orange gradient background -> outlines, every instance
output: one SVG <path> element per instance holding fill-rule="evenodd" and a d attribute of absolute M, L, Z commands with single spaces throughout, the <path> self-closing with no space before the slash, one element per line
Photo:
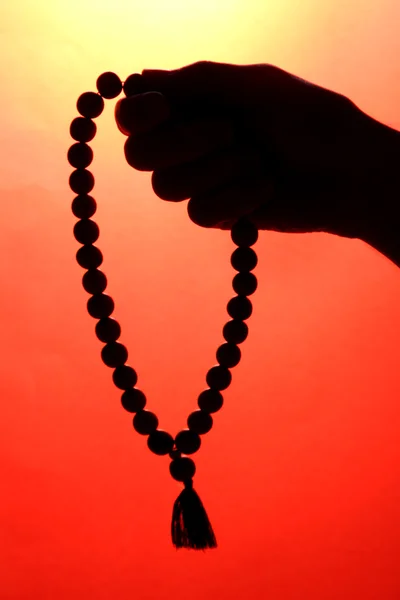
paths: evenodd
<path fill-rule="evenodd" d="M 347 95 L 369 115 L 400 130 L 400 4 L 395 0 L 302 0 L 188 0 L 177 1 L 21 0 L 3 3 L 0 12 L 1 139 L 0 190 L 1 361 L 0 386 L 0 596 L 1 600 L 153 600 L 215 599 L 328 600 L 394 600 L 400 598 L 399 360 L 400 272 L 392 262 L 362 242 L 321 234 L 296 235 L 262 231 L 257 243 L 259 288 L 254 295 L 248 335 L 222 407 L 194 459 L 197 469 L 194 483 L 213 524 L 219 547 L 206 553 L 174 549 L 170 537 L 171 508 L 182 487 L 169 476 L 169 458 L 152 455 L 120 403 L 120 395 L 100 357 L 102 345 L 94 334 L 95 320 L 88 315 L 81 279 L 84 272 L 77 264 L 71 205 L 74 195 L 68 186 L 69 123 L 77 115 L 76 100 L 82 92 L 94 89 L 98 74 L 111 69 L 124 78 L 145 68 L 174 69 L 201 60 L 246 64 L 269 62 L 318 84 Z M 152 192 L 150 174 L 132 170 L 123 159 L 124 138 L 114 123 L 114 101 L 108 101 L 93 142 L 96 212 L 108 288 L 129 354 L 128 363 L 138 371 L 138 383 L 163 428 L 175 436 L 196 406 L 228 318 L 225 305 L 233 294 L 230 255 L 234 248 L 229 233 L 201 228 L 188 219 L 186 205 L 163 202 Z"/>

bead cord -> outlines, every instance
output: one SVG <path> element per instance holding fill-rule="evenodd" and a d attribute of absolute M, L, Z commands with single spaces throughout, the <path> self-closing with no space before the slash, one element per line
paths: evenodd
<path fill-rule="evenodd" d="M 105 365 L 113 369 L 113 382 L 118 389 L 122 390 L 121 403 L 125 410 L 134 414 L 133 427 L 139 434 L 148 436 L 147 445 L 154 454 L 162 456 L 168 454 L 171 459 L 169 470 L 172 477 L 185 486 L 174 507 L 171 531 L 173 542 L 176 548 L 183 547 L 197 549 L 213 548 L 217 546 L 215 537 L 200 499 L 193 489 L 193 480 L 196 470 L 194 461 L 187 456 L 196 453 L 201 445 L 201 436 L 210 431 L 213 425 L 212 414 L 218 412 L 223 406 L 222 391 L 228 388 L 232 379 L 230 369 L 239 364 L 241 356 L 239 345 L 247 339 L 248 327 L 245 321 L 252 315 L 252 304 L 248 297 L 257 290 L 257 279 L 252 272 L 257 264 L 257 256 L 252 247 L 258 239 L 258 229 L 245 218 L 239 219 L 231 229 L 231 239 L 237 247 L 231 255 L 231 265 L 237 272 L 233 279 L 232 286 L 237 295 L 228 302 L 227 311 L 231 319 L 223 328 L 224 343 L 216 351 L 217 365 L 210 368 L 206 375 L 207 389 L 200 393 L 197 401 L 199 409 L 191 413 L 187 420 L 188 429 L 181 430 L 175 437 L 158 428 L 159 422 L 157 416 L 146 408 L 147 402 L 145 394 L 135 386 L 138 380 L 136 371 L 126 364 L 128 357 L 128 350 L 119 340 L 122 331 L 119 324 L 112 316 L 115 306 L 112 297 L 105 293 L 107 286 L 107 277 L 99 268 L 104 260 L 100 249 L 93 244 L 98 240 L 100 231 L 98 226 L 91 218 L 96 213 L 97 205 L 95 200 L 90 194 L 94 187 L 95 181 L 93 174 L 87 170 L 93 159 L 93 151 L 87 143 L 95 137 L 97 128 L 93 120 L 102 114 L 105 99 L 115 98 L 123 91 L 126 96 L 146 92 L 141 75 L 132 73 L 123 83 L 115 73 L 105 71 L 96 81 L 97 92 L 88 91 L 80 95 L 77 101 L 78 116 L 70 124 L 70 134 L 75 142 L 68 150 L 68 162 L 74 169 L 69 178 L 69 186 L 76 195 L 72 202 L 72 212 L 79 220 L 75 223 L 73 231 L 74 237 L 81 245 L 76 254 L 77 263 L 86 270 L 82 280 L 83 288 L 91 296 L 87 302 L 88 314 L 98 320 L 95 329 L 96 337 L 105 344 L 101 351 L 101 358 Z"/>

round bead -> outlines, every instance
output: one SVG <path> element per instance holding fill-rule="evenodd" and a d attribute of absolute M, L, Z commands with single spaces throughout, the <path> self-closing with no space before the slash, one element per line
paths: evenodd
<path fill-rule="evenodd" d="M 106 366 L 114 368 L 123 365 L 126 361 L 128 357 L 128 352 L 126 347 L 122 344 L 118 342 L 108 342 L 103 348 L 101 352 L 101 357 Z"/>
<path fill-rule="evenodd" d="M 137 412 L 133 420 L 133 425 L 135 430 L 139 433 L 143 435 L 148 435 L 152 433 L 157 430 L 158 424 L 158 419 L 156 415 L 150 411 L 142 410 Z"/>
<path fill-rule="evenodd" d="M 97 80 L 96 85 L 98 91 L 103 98 L 110 99 L 115 98 L 121 93 L 122 87 L 122 83 L 118 75 L 112 72 L 105 72 L 100 75 Z"/>
<path fill-rule="evenodd" d="M 245 296 L 236 296 L 229 301 L 227 305 L 227 311 L 230 316 L 234 319 L 243 321 L 247 319 L 251 316 L 252 312 L 252 304 L 250 300 Z"/>
<path fill-rule="evenodd" d="M 204 434 L 210 431 L 213 424 L 213 420 L 211 416 L 208 412 L 202 410 L 198 410 L 191 413 L 187 419 L 187 423 L 190 430 L 198 434 Z"/>
<path fill-rule="evenodd" d="M 253 273 L 249 272 L 238 272 L 233 279 L 232 285 L 234 290 L 238 295 L 247 296 L 252 295 L 256 291 L 258 283 L 256 277 Z"/>
<path fill-rule="evenodd" d="M 194 461 L 188 457 L 181 457 L 171 461 L 169 468 L 171 476 L 176 480 L 182 482 L 190 479 L 195 475 L 196 469 Z"/>
<path fill-rule="evenodd" d="M 169 454 L 170 458 L 174 460 L 174 459 L 181 458 L 181 452 L 179 450 L 175 449 L 174 449 L 169 452 Z"/>
<path fill-rule="evenodd" d="M 120 389 L 125 390 L 132 388 L 136 385 L 137 381 L 137 374 L 135 370 L 131 367 L 126 365 L 118 366 L 114 371 L 113 376 L 113 381 L 116 386 Z"/>
<path fill-rule="evenodd" d="M 91 172 L 84 169 L 77 169 L 70 174 L 69 180 L 69 184 L 71 189 L 77 194 L 87 194 L 93 189 L 95 181 L 93 174 Z"/>
<path fill-rule="evenodd" d="M 201 439 L 199 435 L 195 432 L 187 429 L 181 431 L 176 435 L 175 439 L 175 443 L 176 447 L 181 453 L 186 454 L 192 454 L 196 452 L 200 447 L 201 443 Z"/>
<path fill-rule="evenodd" d="M 79 142 L 79 143 L 74 144 L 69 148 L 67 157 L 69 162 L 74 168 L 79 169 L 83 169 L 90 165 L 93 159 L 93 151 L 87 144 Z"/>
<path fill-rule="evenodd" d="M 258 259 L 256 254 L 252 248 L 242 247 L 238 247 L 232 254 L 231 259 L 231 263 L 234 269 L 240 272 L 245 271 L 252 271 L 256 266 L 258 262 Z"/>
<path fill-rule="evenodd" d="M 95 123 L 90 119 L 82 117 L 77 117 L 71 122 L 70 129 L 70 134 L 72 138 L 80 142 L 88 142 L 92 140 L 96 135 L 97 127 Z"/>
<path fill-rule="evenodd" d="M 216 357 L 219 364 L 224 367 L 231 368 L 235 366 L 240 362 L 241 354 L 240 348 L 236 344 L 230 343 L 220 345 L 216 353 Z"/>
<path fill-rule="evenodd" d="M 121 403 L 124 409 L 129 412 L 134 413 L 138 412 L 143 410 L 146 405 L 147 401 L 145 396 L 143 392 L 137 389 L 130 389 L 123 392 L 121 399 Z"/>
<path fill-rule="evenodd" d="M 238 320 L 231 320 L 226 323 L 223 329 L 223 336 L 226 341 L 235 344 L 239 344 L 243 342 L 247 338 L 248 334 L 248 328 L 247 324 L 242 321 Z"/>
<path fill-rule="evenodd" d="M 98 93 L 88 91 L 80 95 L 77 101 L 77 108 L 79 113 L 84 117 L 92 119 L 97 117 L 103 112 L 104 106 L 104 100 Z"/>
<path fill-rule="evenodd" d="M 202 391 L 198 398 L 198 405 L 201 410 L 210 413 L 214 413 L 218 411 L 222 408 L 223 404 L 223 398 L 222 394 L 218 391 L 213 389 L 209 389 Z"/>
<path fill-rule="evenodd" d="M 234 243 L 238 246 L 250 247 L 250 246 L 254 245 L 258 238 L 258 231 L 255 225 L 245 218 L 242 218 L 236 222 L 233 226 L 231 230 L 231 238 Z"/>
<path fill-rule="evenodd" d="M 103 261 L 103 256 L 99 248 L 95 246 L 91 245 L 84 245 L 77 251 L 76 256 L 77 261 L 80 266 L 86 269 L 95 269 L 101 265 Z"/>
<path fill-rule="evenodd" d="M 93 221 L 89 219 L 82 219 L 75 224 L 73 231 L 74 236 L 76 240 L 82 244 L 92 244 L 98 239 L 99 235 L 99 228 L 97 224 Z"/>
<path fill-rule="evenodd" d="M 212 367 L 208 372 L 206 376 L 206 380 L 207 384 L 211 389 L 222 390 L 226 389 L 230 385 L 232 378 L 230 371 L 226 367 L 219 366 Z"/>
<path fill-rule="evenodd" d="M 83 286 L 86 292 L 93 295 L 102 293 L 106 289 L 107 285 L 107 279 L 104 273 L 96 269 L 91 269 L 84 274 L 82 280 Z"/>
<path fill-rule="evenodd" d="M 115 319 L 109 318 L 103 318 L 96 324 L 95 331 L 97 338 L 101 341 L 105 343 L 115 342 L 119 338 L 121 334 L 121 328 L 119 324 Z"/>
<path fill-rule="evenodd" d="M 97 208 L 97 204 L 94 198 L 89 195 L 83 194 L 75 197 L 73 201 L 71 206 L 73 214 L 78 218 L 83 219 L 89 218 L 95 214 Z"/>
<path fill-rule="evenodd" d="M 128 76 L 123 85 L 123 90 L 125 95 L 128 96 L 136 95 L 148 91 L 145 88 L 142 75 L 137 73 Z"/>
<path fill-rule="evenodd" d="M 174 440 L 172 436 L 168 433 L 161 430 L 157 430 L 152 433 L 148 436 L 147 444 L 150 450 L 157 455 L 164 455 L 169 454 L 172 449 L 174 444 Z"/>
<path fill-rule="evenodd" d="M 115 307 L 114 302 L 111 296 L 102 293 L 93 295 L 87 302 L 87 308 L 88 312 L 93 318 L 100 319 L 105 318 L 110 316 L 114 310 Z"/>

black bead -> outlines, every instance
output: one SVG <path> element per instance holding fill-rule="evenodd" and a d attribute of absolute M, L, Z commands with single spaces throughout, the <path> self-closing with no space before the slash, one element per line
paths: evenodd
<path fill-rule="evenodd" d="M 175 440 L 175 444 L 177 449 L 184 454 L 192 454 L 196 452 L 200 448 L 201 444 L 201 439 L 199 435 L 195 432 L 187 429 L 181 431 L 176 435 Z"/>
<path fill-rule="evenodd" d="M 91 148 L 87 144 L 79 142 L 71 146 L 68 151 L 67 157 L 70 164 L 77 169 L 83 169 L 90 165 L 93 159 L 93 152 Z"/>
<path fill-rule="evenodd" d="M 242 218 L 234 224 L 231 230 L 231 237 L 233 242 L 238 246 L 249 247 L 255 244 L 258 238 L 258 231 L 255 225 L 251 223 L 248 219 Z"/>
<path fill-rule="evenodd" d="M 234 269 L 240 272 L 245 271 L 251 271 L 257 266 L 258 260 L 257 255 L 252 248 L 243 247 L 239 247 L 232 253 L 231 258 L 231 263 Z"/>
<path fill-rule="evenodd" d="M 74 236 L 76 240 L 82 244 L 92 244 L 98 239 L 99 235 L 99 228 L 97 224 L 93 221 L 89 219 L 82 219 L 75 224 L 73 231 Z"/>
<path fill-rule="evenodd" d="M 196 469 L 194 461 L 188 457 L 180 457 L 182 458 L 177 458 L 171 461 L 169 468 L 171 476 L 176 480 L 181 482 L 190 480 L 195 475 Z"/>
<path fill-rule="evenodd" d="M 118 366 L 114 371 L 113 376 L 113 381 L 116 386 L 120 389 L 125 390 L 132 388 L 136 385 L 137 381 L 137 374 L 135 370 L 131 367 L 126 365 Z"/>
<path fill-rule="evenodd" d="M 235 344 L 229 343 L 225 343 L 220 346 L 217 350 L 216 357 L 219 364 L 224 367 L 231 368 L 235 366 L 240 362 L 241 354 L 240 348 Z"/>
<path fill-rule="evenodd" d="M 170 458 L 173 459 L 173 460 L 181 457 L 181 453 L 180 451 L 176 449 L 172 449 L 169 453 Z"/>
<path fill-rule="evenodd" d="M 157 430 L 150 434 L 147 440 L 147 444 L 150 450 L 157 455 L 164 455 L 169 454 L 172 450 L 174 444 L 174 440 L 172 436 L 168 433 L 161 430 Z"/>
<path fill-rule="evenodd" d="M 121 334 L 121 328 L 119 324 L 115 319 L 109 318 L 103 318 L 96 324 L 95 331 L 97 338 L 101 341 L 105 343 L 115 342 L 119 338 Z"/>
<path fill-rule="evenodd" d="M 238 320 L 231 320 L 226 323 L 223 329 L 223 336 L 226 341 L 236 344 L 240 344 L 247 338 L 248 334 L 248 328 L 247 324 L 242 321 Z"/>
<path fill-rule="evenodd" d="M 158 425 L 158 419 L 156 415 L 150 411 L 142 410 L 138 411 L 133 419 L 133 425 L 135 430 L 139 433 L 143 435 L 148 435 L 152 433 L 157 429 Z"/>
<path fill-rule="evenodd" d="M 72 138 L 78 141 L 83 142 L 88 142 L 92 140 L 96 135 L 97 127 L 95 123 L 90 119 L 82 117 L 77 117 L 71 122 L 70 129 L 70 134 Z"/>
<path fill-rule="evenodd" d="M 112 72 L 105 72 L 100 75 L 97 80 L 96 85 L 98 91 L 103 98 L 110 99 L 117 97 L 121 93 L 122 87 L 122 83 L 118 75 Z"/>
<path fill-rule="evenodd" d="M 106 366 L 114 368 L 123 365 L 127 361 L 128 357 L 128 352 L 126 347 L 122 344 L 118 342 L 111 342 L 106 344 L 103 348 L 101 352 L 101 357 Z"/>
<path fill-rule="evenodd" d="M 115 307 L 114 302 L 111 296 L 101 293 L 100 294 L 96 294 L 89 298 L 87 302 L 87 309 L 89 314 L 94 318 L 98 319 L 102 319 L 110 316 L 114 310 Z"/>
<path fill-rule="evenodd" d="M 71 189 L 77 194 L 87 194 L 93 189 L 95 181 L 93 174 L 91 172 L 84 169 L 77 169 L 70 174 L 69 180 L 69 184 Z"/>
<path fill-rule="evenodd" d="M 219 366 L 212 367 L 208 372 L 206 376 L 206 380 L 207 384 L 210 388 L 218 390 L 222 390 L 226 389 L 231 384 L 232 376 L 228 368 L 224 367 L 217 365 Z"/>
<path fill-rule="evenodd" d="M 245 296 L 236 296 L 229 301 L 227 305 L 227 311 L 230 316 L 234 319 L 243 321 L 247 319 L 251 316 L 252 312 L 252 304 L 250 300 Z"/>
<path fill-rule="evenodd" d="M 213 389 L 207 389 L 200 393 L 198 400 L 198 405 L 201 410 L 209 413 L 213 413 L 218 412 L 222 408 L 223 404 L 223 398 L 222 394 L 218 391 Z"/>
<path fill-rule="evenodd" d="M 107 285 L 107 279 L 104 273 L 96 269 L 91 269 L 84 274 L 82 280 L 83 286 L 86 292 L 93 295 L 102 293 L 106 289 Z"/>
<path fill-rule="evenodd" d="M 83 219 L 89 218 L 95 214 L 97 208 L 97 204 L 95 200 L 92 196 L 86 194 L 75 196 L 71 206 L 73 214 L 78 218 Z"/>
<path fill-rule="evenodd" d="M 130 389 L 125 391 L 122 395 L 121 399 L 121 403 L 124 409 L 129 412 L 134 413 L 138 412 L 143 410 L 146 405 L 147 401 L 145 396 L 143 392 L 137 389 Z"/>
<path fill-rule="evenodd" d="M 149 91 L 145 89 L 142 75 L 137 73 L 128 76 L 123 85 L 123 90 L 126 96 L 130 96 L 140 94 Z"/>
<path fill-rule="evenodd" d="M 92 119 L 97 117 L 103 112 L 104 106 L 104 100 L 98 93 L 88 91 L 80 95 L 77 101 L 77 108 L 79 113 L 84 117 Z"/>
<path fill-rule="evenodd" d="M 187 423 L 190 430 L 198 434 L 204 434 L 210 431 L 213 424 L 213 420 L 211 416 L 208 412 L 202 410 L 198 410 L 191 413 L 187 419 Z"/>
<path fill-rule="evenodd" d="M 238 272 L 233 279 L 232 285 L 235 292 L 239 295 L 247 296 L 251 295 L 256 291 L 258 283 L 256 277 L 253 273 L 249 272 Z"/>
<path fill-rule="evenodd" d="M 84 245 L 77 251 L 76 256 L 77 261 L 80 266 L 86 269 L 96 269 L 102 264 L 103 260 L 103 256 L 99 248 L 95 246 L 91 245 Z"/>

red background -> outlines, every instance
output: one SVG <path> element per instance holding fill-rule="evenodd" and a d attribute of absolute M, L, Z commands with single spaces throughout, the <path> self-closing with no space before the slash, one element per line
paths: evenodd
<path fill-rule="evenodd" d="M 112 69 L 123 77 L 146 68 L 176 68 L 202 59 L 245 64 L 268 61 L 317 83 L 346 94 L 367 113 L 400 130 L 398 5 L 391 1 L 350 3 L 343 7 L 334 2 L 233 3 L 214 7 L 192 3 L 148 4 L 147 9 L 119 1 L 95 10 L 94 2 L 69 2 L 50 7 L 43 2 L 21 2 L 18 8 L 3 8 L 2 62 L 0 272 L 1 279 L 0 446 L 0 600 L 95 599 L 262 598 L 277 600 L 396 599 L 400 596 L 398 558 L 400 549 L 399 406 L 400 373 L 398 348 L 400 281 L 398 267 L 364 243 L 321 234 L 296 235 L 261 232 L 257 243 L 259 288 L 254 295 L 250 331 L 223 406 L 194 458 L 197 468 L 194 485 L 204 503 L 218 539 L 218 548 L 205 553 L 173 549 L 170 537 L 171 508 L 182 487 L 169 475 L 169 458 L 152 455 L 120 403 L 120 394 L 100 358 L 101 344 L 94 335 L 95 321 L 88 315 L 73 235 L 72 194 L 68 187 L 69 122 L 76 116 L 75 102 L 80 93 L 94 88 L 97 75 Z M 185 426 L 221 343 L 234 272 L 229 263 L 233 246 L 228 233 L 197 228 L 187 217 L 185 202 L 175 206 L 161 201 L 151 191 L 150 174 L 134 172 L 123 160 L 123 136 L 115 129 L 112 100 L 98 121 L 98 134 L 93 143 L 95 188 L 103 267 L 130 361 L 161 427 L 174 435 Z"/>

